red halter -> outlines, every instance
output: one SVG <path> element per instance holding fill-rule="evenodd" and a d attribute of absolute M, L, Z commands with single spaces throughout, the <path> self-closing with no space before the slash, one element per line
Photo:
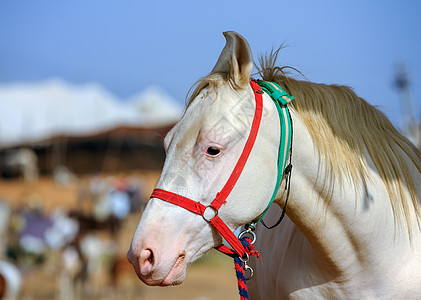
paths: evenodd
<path fill-rule="evenodd" d="M 231 246 L 235 250 L 233 251 L 241 257 L 246 257 L 246 250 L 239 240 L 220 217 L 218 215 L 218 211 L 229 195 L 236 183 L 243 169 L 253 147 L 259 128 L 262 116 L 263 106 L 262 91 L 260 87 L 253 79 L 250 83 L 255 95 L 256 108 L 251 129 L 243 151 L 228 180 L 220 192 L 216 196 L 210 205 L 206 206 L 201 203 L 171 192 L 160 189 L 155 189 L 150 198 L 157 198 L 166 201 L 184 208 L 203 217 L 205 221 L 213 225 L 214 227 Z M 227 255 L 231 252 L 228 247 L 222 245 L 216 248 Z M 210 210 L 213 212 L 214 216 L 210 218 L 205 217 L 205 210 L 207 216 Z"/>

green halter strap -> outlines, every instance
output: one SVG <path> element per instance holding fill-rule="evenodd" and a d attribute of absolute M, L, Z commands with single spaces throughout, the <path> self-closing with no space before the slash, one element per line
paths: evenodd
<path fill-rule="evenodd" d="M 261 215 L 251 223 L 256 223 L 263 218 L 270 206 L 273 202 L 279 189 L 280 183 L 284 173 L 290 173 L 292 165 L 289 168 L 288 160 L 291 155 L 292 131 L 292 125 L 290 113 L 287 104 L 294 100 L 294 96 L 291 96 L 276 83 L 259 80 L 257 82 L 263 91 L 267 93 L 275 103 L 280 119 L 281 129 L 280 142 L 278 156 L 278 167 L 277 178 L 274 192 L 269 203 Z M 286 204 L 285 205 L 280 221 L 285 213 Z"/>

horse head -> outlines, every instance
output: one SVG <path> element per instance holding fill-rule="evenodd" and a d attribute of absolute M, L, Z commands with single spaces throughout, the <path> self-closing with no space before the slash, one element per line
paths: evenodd
<path fill-rule="evenodd" d="M 248 42 L 240 35 L 234 32 L 225 32 L 226 43 L 215 66 L 209 75 L 198 82 L 183 116 L 165 138 L 166 160 L 157 188 L 194 200 L 201 205 L 208 206 L 228 181 L 240 157 L 248 139 L 256 110 L 255 95 L 250 85 L 250 78 L 253 67 L 252 53 Z M 255 142 L 242 172 L 229 194 L 217 212 L 211 209 L 203 211 L 204 217 L 155 197 L 151 198 L 136 229 L 128 254 L 128 258 L 140 279 L 148 285 L 179 285 L 185 278 L 187 265 L 200 257 L 209 250 L 222 244 L 223 240 L 218 231 L 207 221 L 217 213 L 231 231 L 259 217 L 266 208 L 275 188 L 280 130 L 278 113 L 272 101 L 263 101 L 263 115 Z"/>

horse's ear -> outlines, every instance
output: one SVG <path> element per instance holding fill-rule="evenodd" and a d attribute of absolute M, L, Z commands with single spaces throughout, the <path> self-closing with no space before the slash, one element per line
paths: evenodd
<path fill-rule="evenodd" d="M 224 73 L 228 75 L 228 78 L 232 79 L 236 85 L 241 86 L 248 85 L 253 67 L 253 59 L 251 49 L 246 39 L 236 32 L 229 31 L 223 33 L 226 39 L 226 44 L 222 51 L 216 64 L 211 73 Z"/>

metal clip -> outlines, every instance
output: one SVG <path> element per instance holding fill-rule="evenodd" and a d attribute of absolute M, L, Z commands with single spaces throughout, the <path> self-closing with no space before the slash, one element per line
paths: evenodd
<path fill-rule="evenodd" d="M 253 269 L 248 265 L 245 262 L 243 269 L 244 267 L 245 278 L 246 280 L 250 280 L 253 277 L 254 273 Z M 246 277 L 246 272 L 249 271 L 249 275 L 247 276 Z"/>
<path fill-rule="evenodd" d="M 240 261 L 243 263 L 244 275 L 246 280 L 248 280 L 252 278 L 254 274 L 254 270 L 246 263 L 248 262 L 250 257 L 248 253 L 246 251 L 245 256 L 246 254 L 245 258 L 239 257 Z M 246 272 L 249 272 L 249 274 L 247 277 Z"/>

